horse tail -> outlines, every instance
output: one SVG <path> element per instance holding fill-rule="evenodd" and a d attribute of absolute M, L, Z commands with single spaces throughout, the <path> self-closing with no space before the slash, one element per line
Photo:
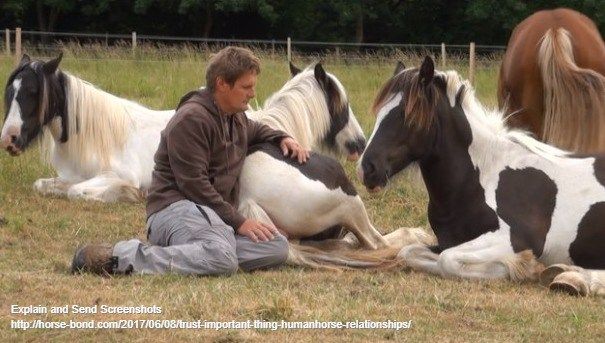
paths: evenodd
<path fill-rule="evenodd" d="M 548 30 L 543 37 L 539 46 L 538 62 L 541 72 L 543 84 L 544 116 L 542 138 L 545 142 L 556 145 L 562 148 L 579 152 L 596 152 L 601 148 L 605 148 L 605 137 L 602 133 L 605 129 L 605 77 L 597 72 L 590 69 L 581 68 L 575 63 L 570 33 L 562 28 Z"/>
<path fill-rule="evenodd" d="M 293 242 L 289 242 L 289 252 L 286 264 L 323 270 L 338 271 L 357 269 L 391 269 L 399 262 L 395 260 L 399 249 L 395 248 L 387 248 L 375 250 L 366 250 L 332 251 L 329 252 L 309 246 L 300 245 Z"/>

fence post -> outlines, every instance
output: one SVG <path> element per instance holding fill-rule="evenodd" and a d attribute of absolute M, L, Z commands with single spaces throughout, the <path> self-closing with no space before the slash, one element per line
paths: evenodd
<path fill-rule="evenodd" d="M 5 44 L 6 48 L 5 52 L 7 56 L 10 56 L 11 54 L 10 34 L 10 30 L 9 29 L 5 29 Z"/>
<path fill-rule="evenodd" d="M 137 36 L 136 31 L 133 31 L 132 34 L 132 51 L 133 57 L 136 53 L 137 43 Z"/>
<path fill-rule="evenodd" d="M 106 31 L 105 36 L 105 47 L 108 47 L 108 34 Z"/>
<path fill-rule="evenodd" d="M 446 63 L 446 48 L 445 43 L 442 42 L 441 45 L 441 68 L 444 69 L 445 69 Z"/>
<path fill-rule="evenodd" d="M 272 59 L 275 59 L 275 39 L 272 39 L 271 45 L 271 49 L 272 53 L 271 52 Z"/>
<path fill-rule="evenodd" d="M 21 36 L 21 29 L 22 28 L 18 27 L 15 30 L 15 65 L 19 63 L 20 60 L 22 55 Z"/>
<path fill-rule="evenodd" d="M 473 84 L 474 86 L 475 72 L 475 43 L 471 41 L 470 45 L 469 62 L 469 80 L 472 86 Z"/>
<path fill-rule="evenodd" d="M 291 39 L 289 36 L 287 39 L 287 58 L 288 62 L 291 62 Z"/>
<path fill-rule="evenodd" d="M 335 51 L 336 57 L 335 55 L 336 59 L 336 62 L 339 63 L 340 61 L 340 47 L 338 46 L 336 46 Z"/>

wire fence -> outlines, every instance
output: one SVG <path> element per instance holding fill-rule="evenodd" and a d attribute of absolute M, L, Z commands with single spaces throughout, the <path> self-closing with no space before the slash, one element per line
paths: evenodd
<path fill-rule="evenodd" d="M 344 63 L 390 63 L 398 59 L 407 59 L 411 56 L 432 55 L 443 67 L 447 65 L 466 63 L 471 72 L 475 69 L 492 67 L 494 60 L 498 60 L 505 50 L 506 46 L 477 45 L 473 43 L 465 44 L 414 44 L 392 43 L 362 43 L 307 41 L 287 39 L 283 40 L 274 40 L 258 39 L 254 40 L 214 38 L 186 37 L 151 35 L 141 35 L 134 32 L 127 34 L 60 32 L 48 32 L 16 29 L 6 29 L 2 36 L 5 53 L 18 59 L 24 51 L 41 58 L 53 56 L 59 52 L 68 50 L 79 58 L 88 59 L 130 59 L 151 61 L 170 60 L 197 55 L 205 56 L 227 45 L 244 46 L 276 58 L 303 60 L 337 60 Z"/>

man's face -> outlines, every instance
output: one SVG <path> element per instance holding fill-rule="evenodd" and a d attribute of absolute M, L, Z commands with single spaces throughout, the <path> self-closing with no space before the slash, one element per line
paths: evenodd
<path fill-rule="evenodd" d="M 222 96 L 221 97 L 224 101 L 222 110 L 228 113 L 241 112 L 248 109 L 248 103 L 250 99 L 255 97 L 255 88 L 257 80 L 257 74 L 255 71 L 251 71 L 244 74 L 236 80 L 232 87 L 225 81 L 219 77 L 217 81 L 217 89 Z"/>

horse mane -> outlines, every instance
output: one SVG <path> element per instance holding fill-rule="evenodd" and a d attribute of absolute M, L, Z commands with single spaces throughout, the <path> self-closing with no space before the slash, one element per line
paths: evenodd
<path fill-rule="evenodd" d="M 318 144 L 317 137 L 326 137 L 330 129 L 331 122 L 328 114 L 330 106 L 342 110 L 347 104 L 343 88 L 335 77 L 329 76 L 338 88 L 331 97 L 332 104 L 327 103 L 326 96 L 314 75 L 314 65 L 311 65 L 288 81 L 281 89 L 269 97 L 264 103 L 263 108 L 256 111 L 248 112 L 249 118 L 265 124 L 275 129 L 282 130 L 294 138 L 306 149 L 312 149 Z"/>
<path fill-rule="evenodd" d="M 467 80 L 462 80 L 457 72 L 452 70 L 452 71 L 441 72 L 437 75 L 443 78 L 446 84 L 446 91 L 449 102 L 452 107 L 456 105 L 456 97 L 458 96 L 464 113 L 471 124 L 476 126 L 492 138 L 496 140 L 503 140 L 517 143 L 532 152 L 546 159 L 553 160 L 558 157 L 565 157 L 570 153 L 544 143 L 534 138 L 529 132 L 508 126 L 506 122 L 508 118 L 505 114 L 505 110 L 487 110 L 476 98 L 474 89 Z"/>
<path fill-rule="evenodd" d="M 605 145 L 605 139 L 602 133 L 605 128 L 605 77 L 594 70 L 581 68 L 575 64 L 571 33 L 563 28 L 548 29 L 540 41 L 538 59 L 543 83 L 544 97 L 544 117 L 542 135 L 543 140 L 575 151 L 594 152 Z"/>
<path fill-rule="evenodd" d="M 122 150 L 126 142 L 130 128 L 134 125 L 130 112 L 144 107 L 135 103 L 100 90 L 93 85 L 68 73 L 64 73 L 65 81 L 66 114 L 68 119 L 68 128 L 67 141 L 63 143 L 43 144 L 43 151 L 47 156 L 53 148 L 64 151 L 81 170 L 86 170 L 89 163 L 96 158 L 102 169 L 107 171 L 110 167 L 111 154 Z M 52 127 L 47 132 L 52 131 Z"/>

